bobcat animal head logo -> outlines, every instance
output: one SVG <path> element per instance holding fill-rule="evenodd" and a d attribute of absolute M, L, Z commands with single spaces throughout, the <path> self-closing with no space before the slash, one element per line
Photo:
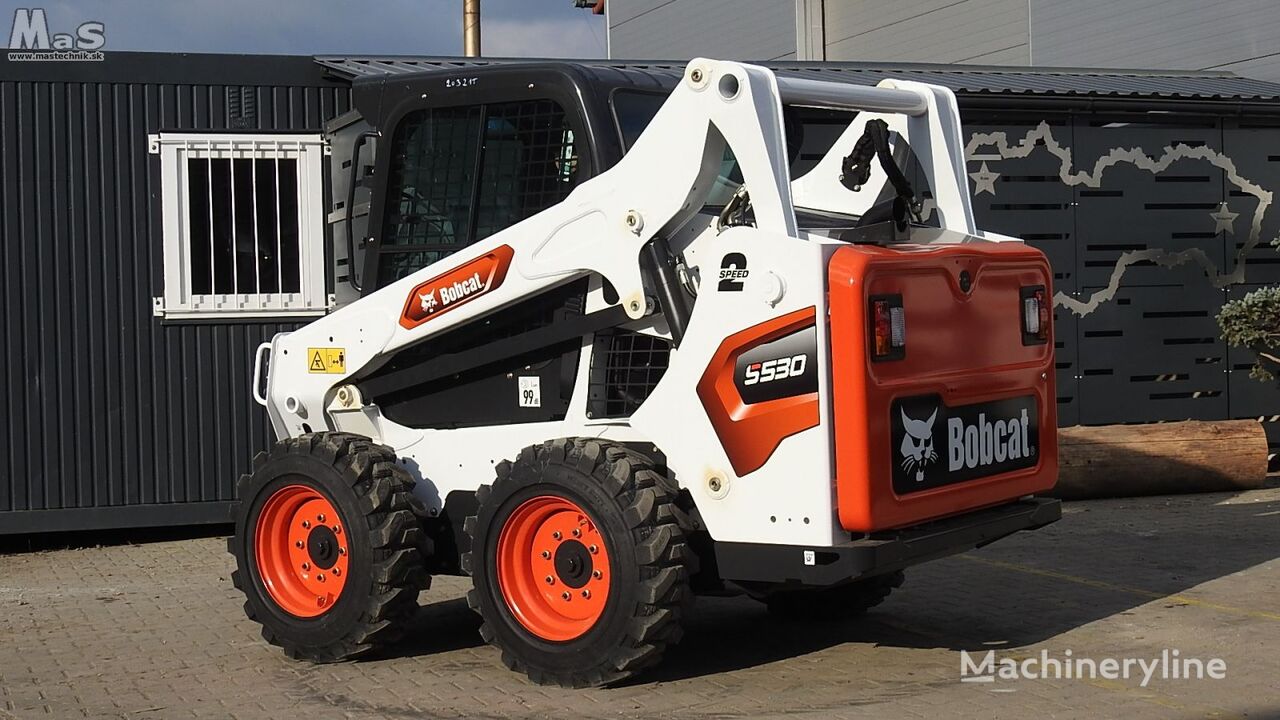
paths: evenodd
<path fill-rule="evenodd" d="M 436 307 L 438 302 L 435 296 L 435 290 L 433 289 L 426 293 L 419 293 L 419 297 L 422 310 L 425 313 L 431 313 Z"/>
<path fill-rule="evenodd" d="M 924 470 L 926 466 L 937 460 L 938 456 L 935 450 L 933 440 L 933 427 L 937 414 L 936 407 L 932 414 L 925 420 L 914 419 L 906 415 L 905 411 L 900 409 L 901 418 L 905 432 L 900 447 L 902 457 L 901 466 L 908 473 L 914 472 L 915 482 L 922 482 L 924 478 Z"/>

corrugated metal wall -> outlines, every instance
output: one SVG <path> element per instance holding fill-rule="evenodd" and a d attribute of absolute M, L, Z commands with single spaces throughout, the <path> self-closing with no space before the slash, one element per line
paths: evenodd
<path fill-rule="evenodd" d="M 1028 35 L 1028 4 L 1025 0 L 918 0 L 902 3 L 887 3 L 874 0 L 827 0 L 824 4 L 826 61 L 880 61 L 994 64 L 1026 64 L 1030 62 Z"/>
<path fill-rule="evenodd" d="M 686 60 L 697 56 L 741 60 L 783 60 L 796 58 L 796 7 L 793 0 L 610 0 L 606 6 L 611 58 Z"/>
<path fill-rule="evenodd" d="M 1274 0 L 1126 0 L 907 0 L 899 3 L 880 0 L 608 0 L 610 55 L 620 59 L 652 58 L 683 59 L 699 56 L 765 60 L 795 57 L 797 46 L 796 11 L 815 27 L 801 28 L 800 60 L 957 63 L 1073 67 L 1146 68 L 1194 70 L 1217 69 L 1265 80 L 1280 81 L 1280 13 Z"/>
<path fill-rule="evenodd" d="M 1280 7 L 1272 0 L 1219 0 L 1212 2 L 1190 0 L 1029 0 L 1030 14 L 1031 63 L 1042 66 L 1147 67 L 1178 69 L 1220 69 L 1271 81 L 1280 80 Z"/>
<path fill-rule="evenodd" d="M 271 437 L 266 415 L 250 399 L 251 354 L 258 343 L 293 325 L 272 322 L 165 323 L 152 315 L 152 297 L 163 293 L 158 166 L 148 152 L 147 134 L 161 131 L 237 129 L 319 131 L 324 121 L 349 109 L 349 89 L 327 80 L 308 58 L 228 58 L 110 53 L 103 63 L 16 63 L 0 60 L 0 330 L 6 357 L 0 369 L 0 533 L 225 521 L 235 479 Z M 253 87 L 257 118 L 232 118 L 227 105 L 228 87 L 238 92 Z"/>

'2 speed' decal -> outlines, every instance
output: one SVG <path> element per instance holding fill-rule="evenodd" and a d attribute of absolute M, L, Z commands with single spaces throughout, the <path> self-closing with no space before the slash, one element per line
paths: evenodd
<path fill-rule="evenodd" d="M 747 268 L 747 260 L 744 254 L 737 252 L 726 253 L 722 260 L 717 288 L 718 292 L 741 292 L 744 288 L 744 282 L 750 274 Z"/>

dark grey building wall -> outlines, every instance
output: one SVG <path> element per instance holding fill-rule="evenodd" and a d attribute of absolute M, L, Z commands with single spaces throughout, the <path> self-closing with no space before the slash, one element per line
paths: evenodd
<path fill-rule="evenodd" d="M 1268 243 L 1280 230 L 1280 221 L 1266 203 L 1280 182 L 1280 156 L 1265 150 L 1280 143 L 1280 118 L 1100 113 L 1020 112 L 1013 110 L 963 110 L 970 174 L 994 173 L 990 185 L 971 184 L 979 226 L 1022 239 L 1046 252 L 1053 268 L 1055 289 L 1086 308 L 1055 307 L 1059 423 L 1092 425 L 1196 419 L 1280 417 L 1280 386 L 1248 378 L 1254 355 L 1221 341 L 1215 317 L 1224 302 L 1262 285 L 1280 283 L 1280 254 Z M 1101 296 L 1123 258 L 1151 251 L 1160 255 L 1124 265 L 1114 297 Z M 1075 163 L 1064 167 L 1062 157 L 1046 150 L 1048 144 L 1067 150 Z M 1245 282 L 1227 284 L 1225 276 L 1245 264 Z M 1100 170 L 1094 160 L 1110 154 L 1118 160 Z M 1194 155 L 1165 161 L 1184 152 L 1178 148 L 1196 148 Z M 1250 229 L 1258 212 L 1262 219 L 1256 237 Z"/>
<path fill-rule="evenodd" d="M 722 59 L 751 60 L 796 59 L 796 8 L 792 0 L 609 0 L 606 9 L 611 58 L 685 60 L 698 56 Z"/>
<path fill-rule="evenodd" d="M 250 399 L 251 356 L 256 345 L 293 324 L 261 321 L 166 323 L 152 315 L 151 298 L 163 293 L 158 166 L 148 152 L 148 133 L 179 130 L 221 130 L 232 126 L 226 101 L 228 88 L 253 87 L 257 117 L 236 123 L 241 129 L 320 131 L 323 121 L 349 109 L 349 89 L 326 79 L 309 58 L 217 57 L 109 53 L 102 63 L 19 63 L 0 60 L 0 334 L 6 353 L 0 372 L 0 533 L 226 521 L 236 477 L 271 439 L 265 412 Z"/>

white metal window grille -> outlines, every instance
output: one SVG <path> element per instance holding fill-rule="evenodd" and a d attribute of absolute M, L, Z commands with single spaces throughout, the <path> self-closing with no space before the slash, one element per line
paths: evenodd
<path fill-rule="evenodd" d="M 326 290 L 325 272 L 323 200 L 323 162 L 327 149 L 321 135 L 165 133 L 151 136 L 151 152 L 160 156 L 164 249 L 164 295 L 154 299 L 156 315 L 175 318 L 310 316 L 323 314 L 333 302 Z"/>

